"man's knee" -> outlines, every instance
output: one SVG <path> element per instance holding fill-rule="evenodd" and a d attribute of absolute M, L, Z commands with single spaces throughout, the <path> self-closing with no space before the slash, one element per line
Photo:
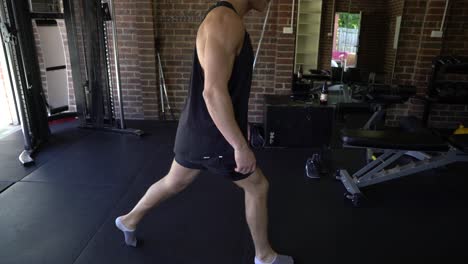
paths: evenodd
<path fill-rule="evenodd" d="M 244 190 L 252 195 L 263 196 L 267 194 L 269 189 L 269 182 L 267 179 L 260 170 L 255 171 L 248 179 L 247 177 L 247 184 L 245 184 Z"/>
<path fill-rule="evenodd" d="M 268 193 L 269 188 L 269 184 L 268 180 L 264 177 L 263 178 L 259 184 L 257 186 L 257 194 L 261 196 L 266 196 Z"/>

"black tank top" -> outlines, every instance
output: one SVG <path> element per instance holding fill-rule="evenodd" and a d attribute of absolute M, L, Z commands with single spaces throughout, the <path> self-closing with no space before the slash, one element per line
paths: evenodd
<path fill-rule="evenodd" d="M 208 111 L 202 94 L 204 89 L 204 74 L 198 58 L 196 46 L 195 44 L 193 59 L 193 65 L 189 87 L 187 100 L 181 114 L 177 131 L 174 150 L 176 155 L 180 155 L 192 159 L 200 159 L 217 156 L 233 156 L 234 150 L 215 125 Z M 228 87 L 234 110 L 235 118 L 244 136 L 247 137 L 248 117 L 248 105 L 250 93 L 252 77 L 254 55 L 249 34 L 246 31 L 242 48 L 240 54 L 236 56 L 233 67 L 231 77 L 228 83 Z M 208 10 L 207 14 L 212 10 L 220 6 L 228 7 L 237 13 L 233 6 L 228 2 L 224 1 L 220 1 Z"/>

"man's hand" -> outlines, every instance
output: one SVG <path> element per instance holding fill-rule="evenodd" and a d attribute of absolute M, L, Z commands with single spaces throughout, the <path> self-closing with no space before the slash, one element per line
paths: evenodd
<path fill-rule="evenodd" d="M 236 165 L 235 171 L 239 173 L 246 174 L 250 173 L 255 171 L 256 167 L 256 159 L 253 152 L 251 150 L 248 146 L 249 145 L 246 145 L 238 149 L 235 149 L 235 157 Z"/>

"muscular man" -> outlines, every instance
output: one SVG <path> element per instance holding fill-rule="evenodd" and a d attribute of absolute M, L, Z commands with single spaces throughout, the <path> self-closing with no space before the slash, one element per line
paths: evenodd
<path fill-rule="evenodd" d="M 208 170 L 228 178 L 245 191 L 246 218 L 253 238 L 256 252 L 255 264 L 293 264 L 292 257 L 277 254 L 269 243 L 267 229 L 267 196 L 269 184 L 262 172 L 256 165 L 256 159 L 246 140 L 248 124 L 248 105 L 252 76 L 254 55 L 250 39 L 242 20 L 246 13 L 253 9 L 262 12 L 270 0 L 231 0 L 229 1 L 220 1 L 209 10 L 198 30 L 188 97 L 180 118 L 174 147 L 175 157 L 169 172 L 164 178 L 152 185 L 131 212 L 116 219 L 116 225 L 124 234 L 127 245 L 136 246 L 137 241 L 134 234 L 137 225 L 146 213 L 164 200 L 186 188 L 197 176 L 201 170 Z"/>

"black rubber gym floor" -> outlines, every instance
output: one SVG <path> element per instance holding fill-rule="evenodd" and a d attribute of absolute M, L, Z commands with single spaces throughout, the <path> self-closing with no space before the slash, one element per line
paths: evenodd
<path fill-rule="evenodd" d="M 16 133 L 0 141 L 0 263 L 45 263 L 49 264 L 88 263 L 237 264 L 253 264 L 253 248 L 244 217 L 243 193 L 226 179 L 203 172 L 197 181 L 186 190 L 150 213 L 139 226 L 138 235 L 143 241 L 143 245 L 137 249 L 124 246 L 122 234 L 114 227 L 114 218 L 132 208 L 150 185 L 166 173 L 173 158 L 172 149 L 176 124 L 146 121 L 131 123 L 149 134 L 141 138 L 130 136 L 78 129 L 76 123 L 56 125 L 52 128 L 54 135 L 51 141 L 40 153 L 35 166 L 23 168 L 16 159 L 22 149 L 21 134 Z M 458 259 L 455 263 L 468 263 L 468 253 L 465 249 L 468 232 L 466 210 L 468 204 L 467 191 L 467 164 L 455 164 L 443 169 L 394 181 L 366 190 L 368 201 L 362 208 L 354 208 L 343 196 L 344 188 L 332 178 L 310 179 L 304 176 L 304 163 L 313 150 L 301 149 L 268 149 L 257 151 L 258 162 L 271 182 L 270 201 L 270 219 L 271 239 L 275 249 L 295 256 L 297 264 L 328 263 L 420 263 L 439 261 L 446 263 Z M 355 170 L 363 164 L 363 154 L 361 150 L 337 148 L 333 150 L 332 161 L 334 167 Z"/>

